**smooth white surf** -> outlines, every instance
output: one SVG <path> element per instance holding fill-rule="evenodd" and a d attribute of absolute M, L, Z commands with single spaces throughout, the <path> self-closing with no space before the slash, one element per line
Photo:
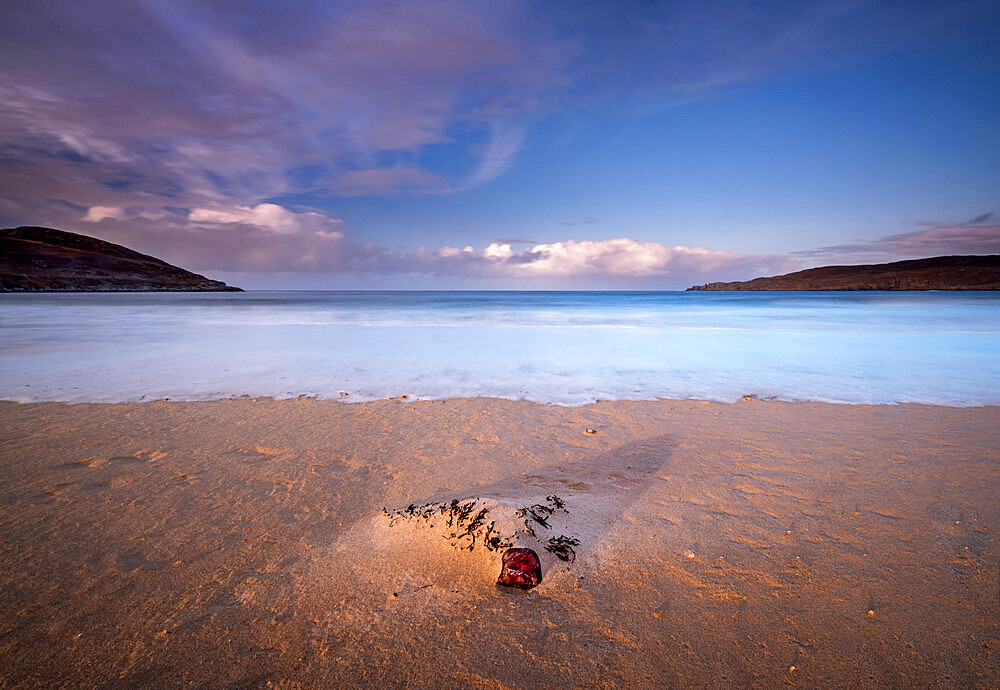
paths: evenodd
<path fill-rule="evenodd" d="M 292 292 L 245 293 L 3 294 L 0 298 L 0 398 L 24 401 L 131 401 L 163 398 L 195 400 L 245 395 L 284 398 L 303 395 L 359 401 L 406 394 L 412 399 L 490 396 L 575 405 L 602 399 L 694 398 L 732 402 L 747 394 L 784 399 L 864 403 L 924 402 L 951 405 L 1000 404 L 1000 293 L 812 293 Z"/>

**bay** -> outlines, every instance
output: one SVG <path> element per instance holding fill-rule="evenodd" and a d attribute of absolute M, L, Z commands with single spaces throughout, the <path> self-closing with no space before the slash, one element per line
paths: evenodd
<path fill-rule="evenodd" d="M 290 291 L 233 293 L 45 293 L 0 295 L 0 399 L 26 401 L 110 402 L 158 399 L 202 400 L 245 395 L 285 398 L 303 395 L 357 401 L 404 395 L 417 399 L 487 396 L 574 405 L 605 399 L 691 398 L 732 402 L 747 394 L 783 399 L 860 403 L 920 402 L 962 406 L 1000 404 L 1000 292 L 318 292 Z"/>

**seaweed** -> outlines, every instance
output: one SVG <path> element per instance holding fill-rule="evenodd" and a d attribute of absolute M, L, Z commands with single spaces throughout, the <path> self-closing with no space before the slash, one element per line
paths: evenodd
<path fill-rule="evenodd" d="M 546 498 L 546 504 L 534 504 L 530 506 L 521 508 L 517 512 L 518 517 L 524 518 L 525 531 L 535 537 L 535 533 L 530 521 L 533 521 L 545 529 L 551 529 L 548 520 L 551 515 L 558 510 L 565 513 L 568 513 L 564 503 L 557 495 L 551 495 Z"/>
<path fill-rule="evenodd" d="M 436 516 L 446 516 L 446 525 L 450 531 L 442 536 L 456 548 L 473 551 L 478 544 L 490 551 L 499 551 L 512 548 L 516 535 L 507 536 L 500 533 L 494 521 L 489 521 L 489 508 L 479 506 L 479 499 L 469 499 L 465 501 L 454 499 L 449 502 L 418 504 L 411 503 L 407 507 L 394 511 L 382 507 L 382 512 L 387 516 L 392 527 L 401 519 L 423 520 L 432 526 L 430 520 Z M 540 526 L 545 529 L 552 529 L 548 519 L 556 512 L 568 513 L 565 503 L 556 495 L 546 496 L 545 502 L 519 508 L 515 513 L 523 522 L 523 533 L 537 538 L 535 527 Z M 576 555 L 572 547 L 580 545 L 578 539 L 562 535 L 549 539 L 545 548 L 562 560 L 572 562 Z"/>
<path fill-rule="evenodd" d="M 495 527 L 495 522 L 491 522 L 486 528 L 486 533 L 483 540 L 484 546 L 490 551 L 498 551 L 502 549 L 510 548 L 512 544 L 508 539 L 501 536 Z"/>
<path fill-rule="evenodd" d="M 402 518 L 422 519 L 428 521 L 432 516 L 438 512 L 441 504 L 431 503 L 424 504 L 419 506 L 412 503 L 405 508 L 394 511 L 390 511 L 383 507 L 382 512 L 390 519 L 390 526 L 394 525 Z"/>
<path fill-rule="evenodd" d="M 455 498 L 448 503 L 429 503 L 422 505 L 410 504 L 405 508 L 395 511 L 390 511 L 383 507 L 383 513 L 390 519 L 390 526 L 395 525 L 397 521 L 403 518 L 414 519 L 423 519 L 429 523 L 430 519 L 437 515 L 447 516 L 446 526 L 453 530 L 443 537 L 457 548 L 473 551 L 478 541 L 491 551 L 509 547 L 510 541 L 498 534 L 493 521 L 485 531 L 485 535 L 481 534 L 489 514 L 488 508 L 482 507 L 478 512 L 474 512 L 479 499 L 473 499 L 463 502 Z"/>
<path fill-rule="evenodd" d="M 576 553 L 573 547 L 579 546 L 580 542 L 578 538 L 561 535 L 557 537 L 550 538 L 544 548 L 555 555 L 561 560 L 570 562 L 574 562 L 576 557 Z"/>
<path fill-rule="evenodd" d="M 561 498 L 556 495 L 549 495 L 546 500 L 551 503 L 554 509 L 562 510 L 564 512 L 568 513 L 568 510 L 566 510 L 565 505 Z"/>

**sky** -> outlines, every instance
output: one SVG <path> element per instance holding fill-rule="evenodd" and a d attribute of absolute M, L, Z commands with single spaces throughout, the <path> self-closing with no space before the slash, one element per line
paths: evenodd
<path fill-rule="evenodd" d="M 0 4 L 0 226 L 41 225 L 100 237 L 248 289 L 681 289 L 704 282 L 741 280 L 821 265 L 871 263 L 936 255 L 1000 253 L 1000 2 L 977 0 L 735 2 L 424 0 L 419 2 L 303 0 L 282 4 L 257 0 L 17 0 Z"/>

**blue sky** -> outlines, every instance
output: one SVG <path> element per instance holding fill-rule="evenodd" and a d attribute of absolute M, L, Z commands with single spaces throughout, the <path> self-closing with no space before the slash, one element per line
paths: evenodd
<path fill-rule="evenodd" d="M 954 253 L 1000 253 L 1000 38 L 1000 2 L 572 2 L 297 2 L 285 9 L 261 2 L 166 0 L 85 4 L 58 2 L 7 3 L 0 13 L 0 223 L 52 226 L 102 237 L 248 288 L 543 288 L 676 289 L 700 282 L 743 279 L 823 264 L 872 262 Z"/>

